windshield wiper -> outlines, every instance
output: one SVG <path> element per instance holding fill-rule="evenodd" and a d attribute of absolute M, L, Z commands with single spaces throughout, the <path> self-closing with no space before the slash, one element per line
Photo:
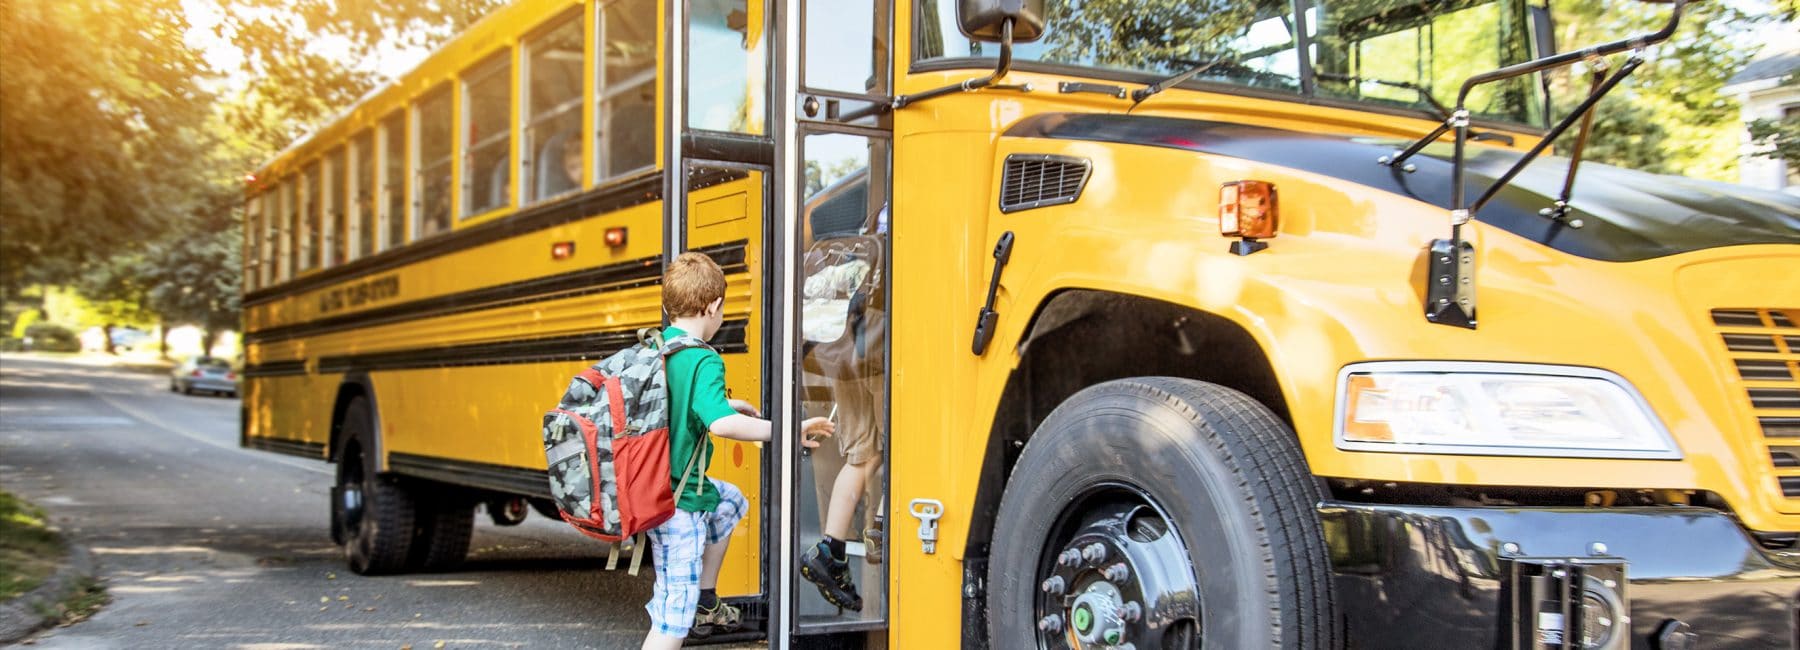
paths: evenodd
<path fill-rule="evenodd" d="M 1325 79 L 1355 83 L 1368 83 L 1415 91 L 1419 95 L 1420 101 L 1427 104 L 1443 119 L 1448 120 L 1453 113 L 1450 109 L 1435 98 L 1430 89 L 1415 83 L 1403 81 L 1396 81 L 1326 72 L 1314 72 L 1315 77 Z"/>
<path fill-rule="evenodd" d="M 1171 87 L 1186 81 L 1191 78 L 1212 68 L 1227 63 L 1221 59 L 1199 62 L 1176 60 L 1170 62 L 1187 66 L 1187 68 L 1180 72 L 1152 83 L 1130 93 L 1134 106 L 1159 93 Z"/>
<path fill-rule="evenodd" d="M 1181 84 L 1198 75 L 1216 67 L 1230 72 L 1234 76 L 1250 79 L 1271 78 L 1286 80 L 1295 78 L 1289 75 L 1255 69 L 1236 61 L 1225 59 L 1211 59 L 1199 61 L 1179 59 L 1169 59 L 1170 63 L 1187 67 L 1180 72 L 1152 83 L 1131 93 L 1134 107 L 1149 98 L 1171 87 Z"/>

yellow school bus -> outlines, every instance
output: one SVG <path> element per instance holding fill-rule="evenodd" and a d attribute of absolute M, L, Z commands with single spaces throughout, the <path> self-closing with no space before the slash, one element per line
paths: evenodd
<path fill-rule="evenodd" d="M 1557 50 L 1547 13 L 1521 0 L 1102 2 L 1063 0 L 523 0 L 501 9 L 255 172 L 246 205 L 244 446 L 334 462 L 330 528 L 352 569 L 369 574 L 443 569 L 463 559 L 479 504 L 499 526 L 548 509 L 539 421 L 573 374 L 658 324 L 661 263 L 688 249 L 709 252 L 728 272 L 727 322 L 717 338 L 733 395 L 757 402 L 784 432 L 806 417 L 833 417 L 844 440 L 804 452 L 785 434 L 763 447 L 720 439 L 709 473 L 742 486 L 753 507 L 734 536 L 719 590 L 747 608 L 749 630 L 776 647 L 822 645 L 916 648 L 1453 647 L 1793 647 L 1800 564 L 1800 201 L 1785 195 L 1579 163 L 1591 106 L 1680 26 L 1681 3 L 1646 7 L 1668 23 L 1637 39 Z M 795 569 L 837 502 L 854 509 L 849 548 L 861 610 L 832 607 Z M 1553 114 L 1543 75 L 1585 61 L 1594 89 L 1574 112 Z M 1553 141 L 1577 152 L 1566 159 L 1542 154 Z M 846 485 L 846 465 L 869 479 Z"/>

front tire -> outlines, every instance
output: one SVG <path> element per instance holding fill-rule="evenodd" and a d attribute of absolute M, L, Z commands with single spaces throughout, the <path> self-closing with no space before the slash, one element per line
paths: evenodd
<path fill-rule="evenodd" d="M 348 567 L 363 576 L 397 573 L 405 570 L 415 535 L 416 506 L 412 494 L 394 477 L 377 474 L 378 462 L 372 450 L 372 425 L 367 401 L 356 397 L 347 407 L 342 425 L 345 438 L 339 449 L 337 461 L 337 484 L 332 491 L 333 539 L 343 544 Z"/>
<path fill-rule="evenodd" d="M 994 532 L 995 543 L 989 570 L 989 639 L 994 648 L 1079 648 L 1133 644 L 1139 648 L 1335 648 L 1328 558 L 1315 508 L 1321 496 L 1289 429 L 1267 409 L 1245 395 L 1217 385 L 1175 378 L 1137 378 L 1103 383 L 1076 394 L 1051 413 L 1025 447 L 1009 479 Z"/>

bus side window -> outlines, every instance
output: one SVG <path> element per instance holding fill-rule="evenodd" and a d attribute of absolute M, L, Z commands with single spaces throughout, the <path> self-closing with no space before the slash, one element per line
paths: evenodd
<path fill-rule="evenodd" d="M 451 124 L 451 96 L 449 87 L 445 86 L 434 91 L 418 103 L 416 108 L 414 145 L 416 170 L 414 210 L 417 221 L 414 228 L 414 239 L 420 239 L 450 229 L 450 192 L 452 152 L 451 140 L 454 134 Z"/>
<path fill-rule="evenodd" d="M 521 150 L 526 162 L 522 185 L 523 204 L 532 204 L 582 187 L 579 129 L 581 124 L 583 53 L 583 32 L 578 9 L 561 18 L 554 26 L 524 45 L 526 109 Z"/>
<path fill-rule="evenodd" d="M 511 176 L 510 149 L 511 52 L 507 49 L 469 71 L 463 85 L 465 122 L 463 146 L 463 210 L 459 212 L 460 218 L 469 218 L 509 204 L 507 192 Z"/>
<path fill-rule="evenodd" d="M 600 127 L 598 174 L 602 180 L 617 178 L 654 167 L 655 161 L 655 32 L 657 21 L 657 2 L 613 2 L 604 7 L 600 53 L 603 58 L 597 67 L 601 76 L 597 88 L 598 123 Z"/>
<path fill-rule="evenodd" d="M 382 204 L 380 218 L 385 236 L 380 245 L 382 251 L 405 243 L 407 208 L 405 183 L 408 155 L 406 145 L 406 121 L 404 111 L 397 111 L 383 121 L 381 128 L 382 150 L 381 156 L 382 176 Z"/>

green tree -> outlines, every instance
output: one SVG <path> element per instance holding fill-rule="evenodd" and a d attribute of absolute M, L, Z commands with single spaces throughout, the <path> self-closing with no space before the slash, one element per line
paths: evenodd
<path fill-rule="evenodd" d="M 1748 126 L 1753 143 L 1767 149 L 1758 155 L 1783 161 L 1791 169 L 1800 169 L 1800 118 L 1791 117 L 1782 120 L 1762 119 L 1752 121 Z"/>
<path fill-rule="evenodd" d="M 1716 180 L 1735 180 L 1739 129 L 1737 104 L 1718 92 L 1728 78 L 1757 53 L 1743 45 L 1755 29 L 1772 18 L 1770 13 L 1741 3 L 1699 2 L 1687 5 L 1679 29 L 1669 41 L 1645 51 L 1646 62 L 1600 105 L 1587 157 L 1595 161 L 1661 173 L 1672 173 Z M 1558 27 L 1557 44 L 1564 51 L 1652 31 L 1666 22 L 1670 5 L 1628 0 L 1554 0 L 1551 4 Z M 1582 65 L 1573 70 L 1551 75 L 1558 115 L 1565 115 L 1587 93 L 1588 81 Z M 1571 136 L 1558 144 L 1565 151 L 1575 140 Z M 1612 64 L 1622 63 L 1623 57 L 1614 57 Z"/>
<path fill-rule="evenodd" d="M 0 219 L 7 235 L 0 239 L 0 289 L 12 296 L 28 281 L 63 281 L 88 263 L 133 246 L 155 230 L 164 211 L 187 200 L 198 177 L 192 165 L 208 144 L 199 127 L 207 116 L 212 97 L 199 86 L 207 67 L 182 40 L 188 25 L 181 0 L 139 0 L 128 5 L 111 1 L 12 0 L 0 3 L 0 117 Z"/>
<path fill-rule="evenodd" d="M 244 53 L 243 70 L 250 80 L 237 100 L 226 105 L 225 116 L 232 129 L 271 155 L 303 134 L 333 118 L 380 82 L 378 73 L 352 63 L 373 60 L 389 49 L 402 47 L 433 48 L 505 4 L 505 0 L 430 0 L 422 2 L 381 2 L 377 0 L 213 0 L 225 18 L 214 30 Z M 324 42 L 344 44 L 343 52 L 325 52 L 318 44 Z"/>

